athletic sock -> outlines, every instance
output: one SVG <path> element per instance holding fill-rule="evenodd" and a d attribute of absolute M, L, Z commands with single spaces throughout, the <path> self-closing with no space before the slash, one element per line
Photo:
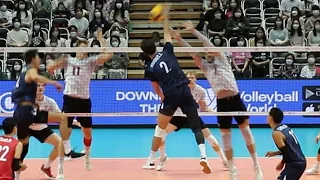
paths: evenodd
<path fill-rule="evenodd" d="M 54 161 L 50 160 L 50 158 L 48 158 L 45 163 L 44 166 L 45 169 L 47 169 L 51 167 L 51 165 L 53 162 Z"/>
<path fill-rule="evenodd" d="M 257 153 L 255 152 L 256 153 L 252 153 L 251 156 L 255 167 L 259 167 L 260 166 L 258 160 Z"/>
<path fill-rule="evenodd" d="M 156 152 L 151 150 L 150 153 L 148 160 L 151 164 L 152 163 L 155 161 Z"/>
<path fill-rule="evenodd" d="M 65 140 L 67 141 L 63 141 L 63 142 L 65 153 L 67 156 L 71 151 L 71 147 L 70 140 Z"/>
<path fill-rule="evenodd" d="M 207 157 L 206 153 L 206 149 L 205 144 L 199 144 L 198 146 L 201 154 L 201 158 L 206 158 Z"/>
<path fill-rule="evenodd" d="M 85 152 L 88 153 L 90 152 L 91 142 L 92 144 L 92 137 L 91 139 L 83 138 L 83 142 L 85 147 Z"/>
<path fill-rule="evenodd" d="M 165 145 L 161 146 L 160 146 L 159 150 L 160 154 L 160 159 L 164 159 L 166 157 L 165 152 Z"/>

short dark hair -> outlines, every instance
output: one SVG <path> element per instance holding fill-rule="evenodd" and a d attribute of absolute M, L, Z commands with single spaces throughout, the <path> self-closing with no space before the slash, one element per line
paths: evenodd
<path fill-rule="evenodd" d="M 5 118 L 2 123 L 2 127 L 5 134 L 10 134 L 13 132 L 15 125 L 16 127 L 16 122 L 14 118 Z"/>
<path fill-rule="evenodd" d="M 149 39 L 146 39 L 142 40 L 140 47 L 145 54 L 148 55 L 153 55 L 156 51 L 156 46 L 153 40 Z"/>
<path fill-rule="evenodd" d="M 30 64 L 35 57 L 36 59 L 36 57 L 38 54 L 38 50 L 36 49 L 30 49 L 32 50 L 27 50 L 24 54 L 24 59 L 26 63 L 26 64 Z"/>
<path fill-rule="evenodd" d="M 270 116 L 272 117 L 274 122 L 277 123 L 281 123 L 284 117 L 283 111 L 281 109 L 277 108 L 272 108 L 269 112 L 269 116 Z"/>

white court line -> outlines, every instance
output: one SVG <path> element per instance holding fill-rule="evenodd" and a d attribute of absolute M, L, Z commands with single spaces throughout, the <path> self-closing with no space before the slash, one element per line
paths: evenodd
<path fill-rule="evenodd" d="M 145 158 L 90 158 L 93 160 L 146 160 L 147 158 L 147 157 Z M 168 157 L 171 159 L 184 159 L 188 160 L 199 159 L 199 157 L 176 157 L 172 158 Z M 48 158 L 25 158 L 28 160 L 45 160 Z M 233 159 L 251 159 L 251 157 L 236 157 Z M 220 159 L 220 157 L 208 157 L 208 159 Z M 282 157 L 280 156 L 278 157 L 272 157 L 272 159 L 281 159 Z M 257 157 L 260 159 L 266 159 L 269 157 Z M 308 159 L 317 158 L 315 157 L 305 157 Z"/>

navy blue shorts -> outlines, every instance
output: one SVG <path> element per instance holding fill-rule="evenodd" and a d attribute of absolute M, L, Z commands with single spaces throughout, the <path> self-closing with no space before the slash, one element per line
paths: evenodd
<path fill-rule="evenodd" d="M 189 123 L 187 119 L 187 117 L 177 116 L 173 116 L 170 122 L 170 124 L 171 124 L 177 127 L 178 128 L 174 131 L 178 132 L 181 128 L 190 127 Z M 201 129 L 205 129 L 208 128 L 204 122 L 203 121 L 201 117 L 199 117 L 199 121 L 200 123 Z"/>
<path fill-rule="evenodd" d="M 278 177 L 277 180 L 299 180 L 303 174 L 306 168 L 306 162 L 303 162 L 299 163 L 294 163 L 286 164 L 285 167 Z"/>
<path fill-rule="evenodd" d="M 48 112 L 46 111 L 39 111 L 39 109 L 32 106 L 20 106 L 18 105 L 14 112 L 14 118 L 17 122 L 17 128 L 18 132 L 17 133 L 18 139 L 24 139 L 30 136 L 30 131 L 29 126 L 35 123 L 47 124 L 48 122 Z"/>
<path fill-rule="evenodd" d="M 34 130 L 30 129 L 30 136 L 31 136 L 37 139 L 39 142 L 44 143 L 48 137 L 52 135 L 53 134 L 55 133 L 48 127 L 46 128 L 45 128 L 41 130 Z"/>
<path fill-rule="evenodd" d="M 167 94 L 165 94 L 165 97 L 161 105 L 160 110 L 159 112 L 164 115 L 169 116 L 173 116 L 173 115 L 179 106 L 180 107 L 183 113 L 186 114 L 191 110 L 197 110 L 199 107 L 197 103 L 195 101 L 191 93 L 191 91 L 187 84 L 184 84 L 172 90 Z"/>

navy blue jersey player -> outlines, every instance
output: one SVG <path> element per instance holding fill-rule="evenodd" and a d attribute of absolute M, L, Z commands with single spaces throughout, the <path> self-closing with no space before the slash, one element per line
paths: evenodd
<path fill-rule="evenodd" d="M 280 171 L 282 170 L 277 180 L 299 180 L 303 174 L 306 168 L 306 160 L 304 155 L 302 151 L 298 140 L 291 128 L 284 124 L 282 122 L 284 116 L 282 111 L 278 108 L 272 108 L 269 112 L 268 118 L 268 122 L 270 126 L 273 130 L 272 136 L 277 147 L 278 147 L 279 151 L 273 152 L 267 152 L 266 157 L 272 157 L 278 155 L 282 155 L 283 157 L 282 161 L 277 165 L 276 170 Z M 284 165 L 286 167 L 283 169 Z"/>
<path fill-rule="evenodd" d="M 146 169 L 155 169 L 155 155 L 161 144 L 163 138 L 165 138 L 166 134 L 165 130 L 173 115 L 179 106 L 182 110 L 184 114 L 186 114 L 191 128 L 195 136 L 200 149 L 201 157 L 200 165 L 203 167 L 203 172 L 209 174 L 211 170 L 206 159 L 206 153 L 203 133 L 202 133 L 197 110 L 199 105 L 195 101 L 188 86 L 189 81 L 180 67 L 173 50 L 172 40 L 169 31 L 169 24 L 168 13 L 166 15 L 164 22 L 164 38 L 165 44 L 162 52 L 157 52 L 155 43 L 150 39 L 146 39 L 141 42 L 141 48 L 144 53 L 150 57 L 151 63 L 147 68 L 148 74 L 152 82 L 154 88 L 158 94 L 161 94 L 162 102 L 158 115 L 157 125 L 155 129 L 151 152 L 147 162 L 143 167 Z M 169 13 L 169 7 L 167 4 L 166 8 Z"/>
<path fill-rule="evenodd" d="M 60 132 L 63 140 L 64 139 L 68 138 L 69 133 L 67 123 L 67 118 L 65 114 L 54 112 L 40 111 L 37 106 L 36 101 L 37 83 L 51 84 L 55 86 L 59 91 L 62 87 L 58 82 L 51 80 L 38 74 L 38 71 L 41 60 L 39 57 L 37 50 L 27 50 L 24 55 L 24 59 L 26 63 L 26 66 L 20 75 L 20 76 L 12 93 L 12 100 L 17 106 L 14 112 L 14 117 L 17 122 L 17 134 L 19 141 L 23 144 L 23 148 L 20 161 L 22 162 L 28 153 L 29 145 L 30 131 L 29 126 L 34 123 L 38 123 L 40 124 L 56 122 L 56 123 L 60 123 Z M 59 152 L 58 171 L 57 180 L 64 180 L 63 165 L 64 153 L 64 149 L 62 140 L 59 145 Z"/>

